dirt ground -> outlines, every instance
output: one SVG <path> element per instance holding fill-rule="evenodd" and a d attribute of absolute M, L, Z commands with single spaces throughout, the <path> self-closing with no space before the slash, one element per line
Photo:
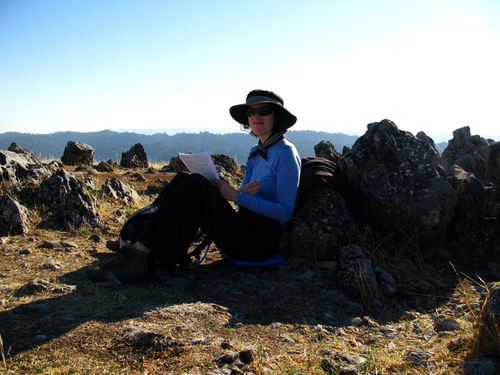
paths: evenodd
<path fill-rule="evenodd" d="M 369 317 L 361 303 L 346 300 L 331 286 L 332 272 L 327 266 L 302 259 L 288 259 L 281 265 L 261 268 L 233 266 L 213 246 L 205 262 L 196 268 L 177 270 L 178 284 L 155 282 L 123 285 L 112 282 L 95 283 L 85 278 L 83 270 L 90 265 L 109 259 L 114 254 L 106 248 L 106 241 L 116 239 L 124 219 L 136 209 L 152 201 L 162 186 L 172 175 L 157 168 L 153 173 L 140 172 L 146 181 L 139 181 L 135 174 L 123 170 L 112 174 L 70 171 L 82 179 L 92 179 L 97 187 L 108 177 L 117 177 L 141 193 L 142 201 L 136 205 L 124 207 L 126 215 L 120 218 L 117 213 L 123 206 L 100 196 L 98 209 L 109 225 L 106 230 L 82 229 L 72 233 L 34 228 L 26 236 L 2 237 L 0 247 L 0 334 L 2 339 L 0 373 L 11 374 L 273 374 L 336 374 L 340 372 L 331 366 L 335 353 L 353 354 L 366 360 L 359 374 L 460 374 L 464 360 L 470 352 L 481 296 L 479 288 L 466 278 L 446 287 L 447 292 L 429 299 L 434 302 L 428 306 L 413 306 L 410 301 L 398 301 L 398 308 L 382 306 Z M 436 332 L 435 320 L 440 315 L 455 319 L 462 328 L 453 331 Z M 418 350 L 428 354 L 410 355 Z M 32 221 L 39 220 L 34 211 Z"/>

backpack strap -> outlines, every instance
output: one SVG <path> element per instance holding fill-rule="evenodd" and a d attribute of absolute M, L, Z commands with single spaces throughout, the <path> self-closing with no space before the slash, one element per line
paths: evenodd
<path fill-rule="evenodd" d="M 206 258 L 212 244 L 212 240 L 206 233 L 199 229 L 194 238 L 192 242 L 198 242 L 203 236 L 203 239 L 191 252 L 187 254 L 188 258 L 193 257 L 197 260 L 191 264 L 188 268 L 195 268 L 202 264 Z M 205 254 L 201 255 L 202 250 L 205 249 Z"/>
<path fill-rule="evenodd" d="M 190 268 L 195 268 L 199 266 L 206 258 L 210 249 L 212 242 L 211 238 L 207 235 L 205 233 L 205 236 L 201 243 L 197 245 L 195 249 L 188 254 L 189 257 L 195 257 L 196 261 L 192 263 L 189 267 Z M 204 234 L 201 230 L 197 233 L 201 232 L 200 237 L 199 235 L 198 239 Z M 200 257 L 201 253 L 205 247 L 205 251 L 204 254 Z"/>

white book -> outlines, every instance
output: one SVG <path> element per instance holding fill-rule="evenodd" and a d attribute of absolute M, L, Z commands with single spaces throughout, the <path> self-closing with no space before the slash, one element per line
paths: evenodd
<path fill-rule="evenodd" d="M 178 154 L 181 160 L 186 166 L 191 173 L 196 173 L 200 174 L 204 176 L 208 179 L 219 179 L 216 168 L 214 164 L 211 156 L 209 152 L 203 152 L 201 153 L 180 153 Z"/>

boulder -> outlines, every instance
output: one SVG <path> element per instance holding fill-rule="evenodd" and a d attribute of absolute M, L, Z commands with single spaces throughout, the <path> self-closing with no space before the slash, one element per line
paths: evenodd
<path fill-rule="evenodd" d="M 29 181 L 36 182 L 48 176 L 55 171 L 58 166 L 58 162 L 54 162 L 47 164 L 41 163 L 39 159 L 33 154 L 29 152 L 19 152 L 17 151 L 0 151 L 0 181 L 6 181 L 12 184 L 17 184 L 24 183 Z"/>
<path fill-rule="evenodd" d="M 0 195 L 0 236 L 18 235 L 27 234 L 29 227 L 29 214 L 27 209 L 9 196 L 7 195 Z"/>
<path fill-rule="evenodd" d="M 114 169 L 108 162 L 102 161 L 94 168 L 99 172 L 105 172 L 110 173 L 114 171 Z"/>
<path fill-rule="evenodd" d="M 213 154 L 212 157 L 214 164 L 221 167 L 228 173 L 232 175 L 236 175 L 239 174 L 239 167 L 235 160 L 231 157 L 227 155 L 223 154 Z"/>
<path fill-rule="evenodd" d="M 335 285 L 339 285 L 350 297 L 361 298 L 367 303 L 371 305 L 374 301 L 383 302 L 383 296 L 379 288 L 376 276 L 370 259 L 366 256 L 365 251 L 360 245 L 352 244 L 345 246 L 339 250 L 339 269 L 335 276 Z"/>
<path fill-rule="evenodd" d="M 294 216 L 292 223 L 292 229 L 291 242 L 289 246 L 291 253 L 298 256 L 303 256 L 307 254 L 317 260 L 337 260 L 338 258 L 340 249 L 344 246 L 361 241 L 361 234 L 356 221 L 353 217 L 340 193 L 328 187 L 318 187 L 310 192 L 309 197 L 302 207 Z"/>
<path fill-rule="evenodd" d="M 437 150 L 433 139 L 426 134 L 425 132 L 421 131 L 415 135 L 417 139 L 425 141 L 429 143 L 433 149 L 435 149 L 438 154 L 440 153 Z"/>
<path fill-rule="evenodd" d="M 446 239 L 448 227 L 453 218 L 457 199 L 456 192 L 446 180 L 436 151 L 428 142 L 415 138 L 411 133 L 399 130 L 395 124 L 388 119 L 380 122 L 369 124 L 367 132 L 355 142 L 351 150 L 347 151 L 339 160 L 339 166 L 347 175 L 351 184 L 364 198 L 363 212 L 370 225 L 388 235 L 401 234 L 407 239 L 412 238 L 421 244 L 435 244 Z"/>
<path fill-rule="evenodd" d="M 16 142 L 14 142 L 9 146 L 8 150 L 16 153 L 25 155 L 31 160 L 37 163 L 41 163 L 41 161 L 35 154 L 30 151 L 23 148 Z"/>
<path fill-rule="evenodd" d="M 489 143 L 489 151 L 487 160 L 486 165 L 486 172 L 485 179 L 491 182 L 496 186 L 500 187 L 500 142 Z"/>
<path fill-rule="evenodd" d="M 45 207 L 47 211 L 47 218 L 45 224 L 52 229 L 58 229 L 68 231 L 72 231 L 84 227 L 100 228 L 104 226 L 104 220 L 96 210 L 94 200 L 87 192 L 82 182 L 71 174 L 67 172 L 63 169 L 59 169 L 46 180 L 41 183 L 38 193 L 40 201 Z"/>
<path fill-rule="evenodd" d="M 486 201 L 486 193 L 483 186 L 473 173 L 467 172 L 455 164 L 451 169 L 449 178 L 456 189 L 457 193 L 457 205 L 455 211 L 455 216 L 451 228 L 455 236 L 454 239 L 458 241 L 467 248 L 478 245 L 482 242 L 483 238 L 482 234 L 485 216 L 484 210 Z"/>
<path fill-rule="evenodd" d="M 457 165 L 466 171 L 474 173 L 477 178 L 481 180 L 485 179 L 486 175 L 486 162 L 489 158 L 489 145 L 494 141 L 485 139 L 477 135 L 471 136 L 470 132 L 470 128 L 468 126 L 458 129 L 453 132 L 453 139 L 448 142 L 448 145 L 442 154 L 440 162 L 447 174 L 453 165 Z"/>
<path fill-rule="evenodd" d="M 105 181 L 103 187 L 103 191 L 105 194 L 113 199 L 122 201 L 125 204 L 134 203 L 139 200 L 139 196 L 137 192 L 133 189 L 128 186 L 118 179 L 116 178 L 110 178 Z"/>
<path fill-rule="evenodd" d="M 95 150 L 90 146 L 81 142 L 77 141 L 69 141 L 66 146 L 61 160 L 64 165 L 73 166 L 78 166 L 82 165 L 87 166 L 93 166 L 94 160 Z"/>
<path fill-rule="evenodd" d="M 169 171 L 177 173 L 185 171 L 186 172 L 189 170 L 178 156 L 173 156 L 170 161 L 168 168 Z"/>
<path fill-rule="evenodd" d="M 149 164 L 148 157 L 142 144 L 138 143 L 131 147 L 129 151 L 122 152 L 122 158 L 121 156 L 120 166 L 124 168 L 148 168 Z"/>
<path fill-rule="evenodd" d="M 342 156 L 338 151 L 336 151 L 334 144 L 332 141 L 328 141 L 322 140 L 320 143 L 314 146 L 315 156 L 327 159 L 337 163 L 338 159 Z"/>

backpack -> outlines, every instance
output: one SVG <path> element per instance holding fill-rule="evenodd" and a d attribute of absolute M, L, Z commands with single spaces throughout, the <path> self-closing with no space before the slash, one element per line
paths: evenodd
<path fill-rule="evenodd" d="M 110 250 L 117 251 L 128 242 L 135 243 L 142 230 L 147 224 L 152 217 L 160 208 L 157 204 L 151 204 L 134 212 L 126 221 L 120 231 L 118 242 L 114 244 L 114 246 L 108 243 L 108 247 Z M 192 241 L 194 249 L 187 253 L 183 259 L 178 259 L 178 261 L 184 265 L 194 268 L 202 263 L 208 254 L 212 241 L 201 229 L 199 229 Z M 201 253 L 205 247 L 205 253 L 201 257 Z M 193 256 L 196 261 L 191 261 Z"/>
<path fill-rule="evenodd" d="M 136 211 L 127 219 L 119 233 L 119 246 L 120 248 L 125 245 L 126 242 L 135 243 L 138 237 L 142 230 L 146 225 L 154 214 L 159 210 L 159 205 L 151 204 Z"/>

